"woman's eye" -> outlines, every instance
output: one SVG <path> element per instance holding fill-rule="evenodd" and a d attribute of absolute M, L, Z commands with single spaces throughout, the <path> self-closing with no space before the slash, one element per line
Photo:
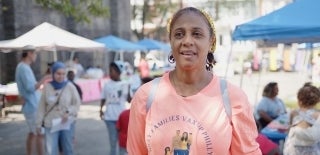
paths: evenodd
<path fill-rule="evenodd" d="M 182 38 L 183 37 L 183 33 L 181 32 L 176 32 L 174 36 L 177 38 Z"/>
<path fill-rule="evenodd" d="M 199 32 L 193 32 L 193 36 L 197 37 L 201 37 L 203 35 Z"/>

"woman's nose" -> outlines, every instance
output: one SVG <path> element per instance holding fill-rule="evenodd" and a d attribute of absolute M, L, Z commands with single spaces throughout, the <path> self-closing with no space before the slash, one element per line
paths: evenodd
<path fill-rule="evenodd" d="M 183 46 L 192 46 L 194 43 L 194 39 L 193 41 L 192 35 L 188 34 L 186 34 L 185 37 L 184 37 L 182 42 Z"/>

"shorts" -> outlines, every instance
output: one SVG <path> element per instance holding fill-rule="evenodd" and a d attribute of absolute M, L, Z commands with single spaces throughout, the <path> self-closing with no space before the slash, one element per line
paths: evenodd
<path fill-rule="evenodd" d="M 29 129 L 29 133 L 37 134 L 35 133 L 37 133 L 36 130 L 37 127 L 36 122 L 36 114 L 38 113 L 34 112 L 36 113 L 27 113 L 29 114 L 24 113 L 24 115 L 27 125 Z"/>

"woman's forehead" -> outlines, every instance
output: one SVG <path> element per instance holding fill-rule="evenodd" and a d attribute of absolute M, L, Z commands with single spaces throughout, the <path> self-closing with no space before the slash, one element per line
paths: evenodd
<path fill-rule="evenodd" d="M 207 28 L 208 26 L 207 22 L 203 16 L 197 13 L 193 12 L 188 12 L 184 14 L 183 14 L 178 17 L 177 17 L 175 21 L 173 21 L 172 26 L 173 29 L 185 27 L 200 28 Z"/>
<path fill-rule="evenodd" d="M 56 70 L 56 73 L 65 73 L 65 68 L 60 68 Z"/>

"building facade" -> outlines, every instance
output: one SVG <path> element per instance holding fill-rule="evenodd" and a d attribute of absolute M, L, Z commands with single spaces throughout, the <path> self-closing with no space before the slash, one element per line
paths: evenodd
<path fill-rule="evenodd" d="M 131 29 L 130 27 L 131 11 L 130 1 L 124 0 L 104 0 L 105 5 L 109 7 L 110 16 L 102 18 L 100 17 L 92 17 L 90 23 L 78 23 L 73 20 L 56 11 L 44 8 L 35 3 L 35 1 L 27 0 L 0 0 L 0 24 L 0 40 L 4 40 L 13 39 L 29 31 L 36 26 L 44 22 L 47 22 L 66 30 L 89 39 L 94 39 L 111 34 L 130 40 L 131 38 Z M 15 68 L 21 57 L 21 51 L 14 51 L 9 53 L 0 53 L 0 83 L 3 84 L 14 81 L 14 76 Z M 113 55 L 112 53 L 102 53 L 94 52 L 90 53 L 84 52 L 76 52 L 75 56 L 79 57 L 80 61 L 84 67 L 95 66 L 101 66 L 105 69 L 112 59 Z M 49 52 L 41 52 L 38 57 L 37 62 L 32 65 L 37 78 L 40 78 L 44 73 L 47 67 L 47 62 L 53 61 L 53 54 Z M 58 60 L 65 61 L 71 56 L 70 52 L 64 51 L 58 51 Z"/>

